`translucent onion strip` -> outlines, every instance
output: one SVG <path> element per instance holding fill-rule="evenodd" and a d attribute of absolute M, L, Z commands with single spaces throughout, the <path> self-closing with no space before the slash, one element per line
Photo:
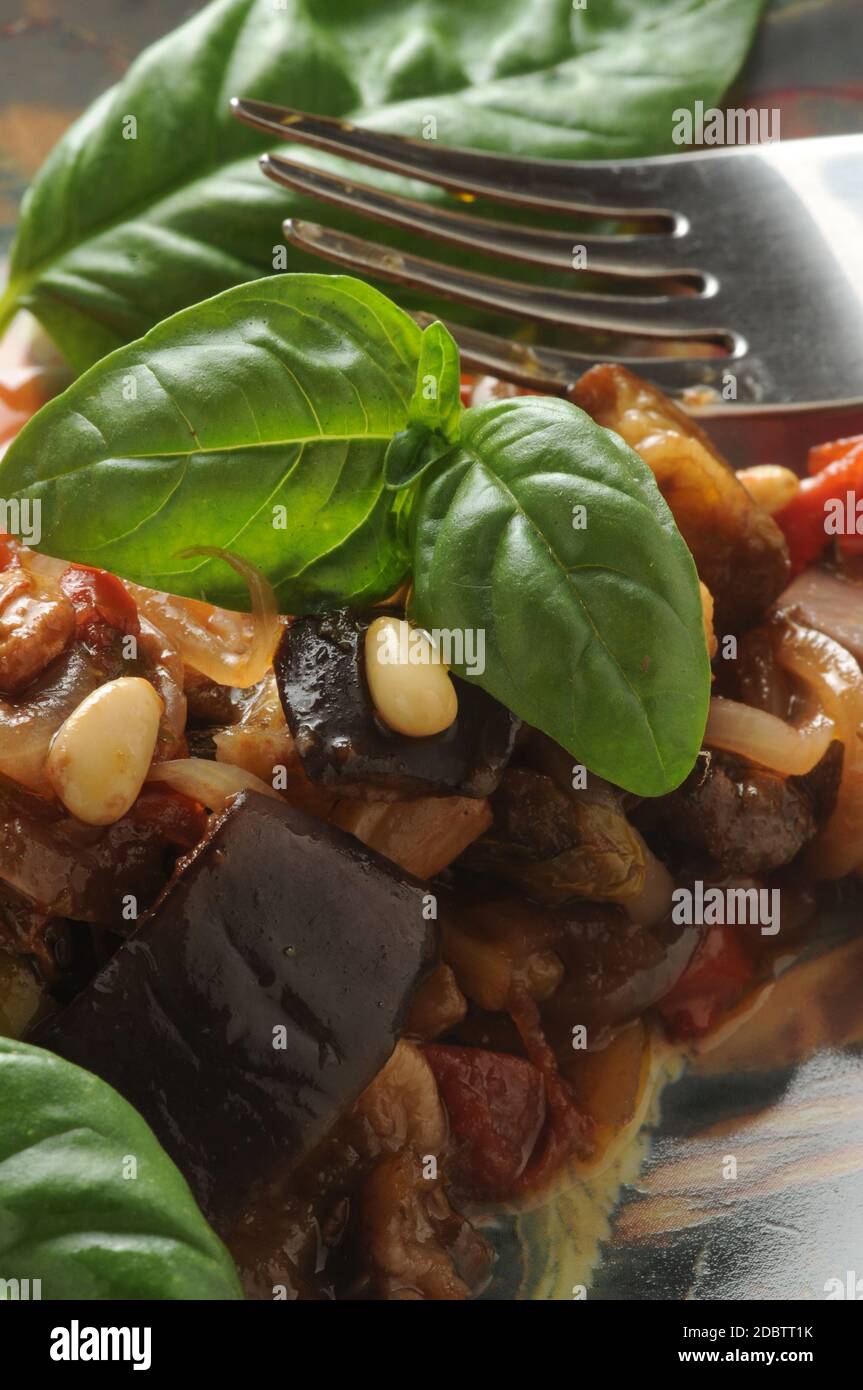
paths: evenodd
<path fill-rule="evenodd" d="M 704 741 L 709 746 L 726 750 L 762 766 L 785 775 L 802 775 L 810 771 L 823 756 L 836 733 L 832 719 L 820 714 L 797 727 L 761 709 L 721 697 L 713 697 L 711 701 Z"/>
<path fill-rule="evenodd" d="M 45 777 L 45 762 L 53 739 L 59 728 L 85 698 L 105 680 L 105 673 L 80 644 L 72 642 L 64 651 L 18 700 L 12 701 L 0 697 L 0 773 L 43 795 L 53 795 Z"/>
<path fill-rule="evenodd" d="M 220 811 L 231 798 L 242 790 L 252 790 L 276 799 L 282 800 L 272 786 L 242 768 L 199 758 L 185 758 L 153 764 L 147 781 L 163 784 L 197 801 L 212 811 Z"/>
<path fill-rule="evenodd" d="M 777 639 L 777 654 L 780 664 L 804 682 L 815 694 L 824 712 L 835 724 L 835 735 L 844 745 L 843 770 L 835 808 L 825 827 L 806 852 L 807 865 L 819 879 L 836 879 L 851 872 L 863 862 L 863 675 L 855 659 L 834 639 L 791 621 L 784 621 Z"/>
<path fill-rule="evenodd" d="M 251 615 L 231 611 L 197 600 L 179 597 L 145 588 L 132 583 L 127 584 L 140 609 L 168 638 L 177 649 L 187 665 L 218 684 L 239 687 L 252 686 L 263 677 L 271 664 L 281 628 L 281 622 L 273 589 L 255 565 L 219 548 L 202 547 L 185 553 L 220 558 L 241 575 L 249 587 Z"/>
<path fill-rule="evenodd" d="M 217 548 L 202 547 L 184 553 L 222 559 L 244 578 L 249 588 L 252 613 L 246 614 L 218 607 L 203 601 L 176 596 L 123 580 L 124 585 L 135 599 L 140 611 L 168 640 L 186 664 L 218 684 L 245 687 L 256 684 L 270 667 L 281 628 L 275 596 L 269 583 L 255 566 L 230 552 Z M 58 581 L 69 563 L 41 553 L 22 551 L 22 563 L 33 572 Z"/>
<path fill-rule="evenodd" d="M 811 565 L 796 577 L 777 602 L 780 609 L 793 609 L 803 625 L 825 633 L 846 648 L 859 660 L 863 660 L 863 584 L 838 576 Z"/>
<path fill-rule="evenodd" d="M 164 730 L 169 732 L 170 737 L 163 741 L 163 755 L 182 750 L 178 747 L 183 743 L 187 714 L 187 702 L 183 687 L 184 672 L 182 659 L 162 631 L 143 616 L 140 620 L 139 650 L 144 659 L 146 675 L 162 698 L 164 710 L 163 719 Z"/>

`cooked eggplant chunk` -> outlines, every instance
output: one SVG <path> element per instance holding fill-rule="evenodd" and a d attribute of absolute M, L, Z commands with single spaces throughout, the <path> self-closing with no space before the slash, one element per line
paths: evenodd
<path fill-rule="evenodd" d="M 694 769 L 682 786 L 668 796 L 642 802 L 634 815 L 645 832 L 658 831 L 673 842 L 706 851 L 725 870 L 742 875 L 767 873 L 789 863 L 827 818 L 834 803 L 842 768 L 842 744 L 834 742 L 814 769 L 804 777 L 786 777 L 751 764 L 722 750 L 702 751 Z"/>
<path fill-rule="evenodd" d="M 523 768 L 509 768 L 491 802 L 495 823 L 489 832 L 470 846 L 461 860 L 466 868 L 508 879 L 542 902 L 563 902 L 576 896 L 620 902 L 638 893 L 644 884 L 644 855 L 642 843 L 627 822 L 614 791 L 585 794 L 565 793 L 547 775 Z"/>
<path fill-rule="evenodd" d="M 621 366 L 604 364 L 592 368 L 579 379 L 571 398 L 603 427 L 613 430 L 640 453 L 651 470 L 694 557 L 699 575 L 716 600 L 716 633 L 739 632 L 755 624 L 786 585 L 790 574 L 788 549 L 782 532 L 771 516 L 755 503 L 695 420 L 656 389 Z"/>
<path fill-rule="evenodd" d="M 102 1076 L 141 1111 L 186 1176 L 209 1218 L 223 1231 L 239 1215 L 255 1181 L 290 1169 L 324 1137 L 345 1106 L 354 1102 L 388 1058 L 402 1029 L 414 988 L 433 965 L 432 925 L 423 919 L 423 888 L 348 836 L 287 805 L 254 793 L 241 793 L 215 822 L 203 843 L 186 859 L 151 914 L 75 1002 L 40 1030 L 37 1042 Z"/>
<path fill-rule="evenodd" d="M 314 783 L 337 787 L 345 795 L 373 787 L 400 794 L 458 794 L 483 798 L 495 789 L 511 756 L 520 722 L 511 712 L 473 683 L 456 679 L 459 713 L 451 728 L 434 736 L 415 738 L 393 732 L 377 717 L 365 675 L 364 638 L 370 619 L 339 611 L 298 619 L 285 630 L 274 663 L 284 713 L 307 774 Z"/>

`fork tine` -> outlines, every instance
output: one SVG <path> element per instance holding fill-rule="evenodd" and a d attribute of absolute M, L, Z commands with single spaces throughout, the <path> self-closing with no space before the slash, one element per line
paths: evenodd
<path fill-rule="evenodd" d="M 628 219 L 647 217 L 678 222 L 675 214 L 656 193 L 661 184 L 662 161 L 589 162 L 529 159 L 452 147 L 437 147 L 434 142 L 376 131 L 344 121 L 245 98 L 231 98 L 232 112 L 247 124 L 289 140 L 444 187 L 468 201 L 481 196 L 543 211 L 583 212 Z"/>
<path fill-rule="evenodd" d="M 263 172 L 276 183 L 354 213 L 360 213 L 391 226 L 404 228 L 476 252 L 483 252 L 547 269 L 572 271 L 576 248 L 591 272 L 646 277 L 705 278 L 683 260 L 684 241 L 663 235 L 590 235 L 551 231 L 490 220 L 453 210 L 441 208 L 384 191 L 331 172 L 269 154 L 259 160 Z"/>
<path fill-rule="evenodd" d="M 565 396 L 584 371 L 600 362 L 610 362 L 626 366 L 668 392 L 676 394 L 695 387 L 719 387 L 728 359 L 626 356 L 606 353 L 599 355 L 532 344 L 528 345 L 449 321 L 443 321 L 459 347 L 462 365 L 469 370 L 482 372 L 532 390 Z M 435 321 L 436 315 L 417 311 L 412 317 L 424 328 Z"/>
<path fill-rule="evenodd" d="M 644 298 L 627 295 L 584 294 L 541 287 L 476 273 L 420 257 L 308 222 L 288 218 L 283 225 L 285 238 L 293 245 L 358 271 L 486 310 L 539 323 L 551 323 L 567 327 L 669 338 L 704 339 L 734 345 L 738 353 L 742 348 L 734 334 L 705 320 L 711 301 L 697 296 Z"/>
<path fill-rule="evenodd" d="M 730 405 L 720 395 L 726 359 L 645 358 L 606 356 L 597 359 L 586 354 L 521 343 L 447 321 L 446 326 L 458 344 L 463 367 L 515 383 L 528 389 L 572 398 L 573 388 L 583 372 L 600 361 L 625 365 L 673 396 L 700 387 L 695 395 L 680 402 L 687 412 L 707 424 L 712 442 L 734 467 L 744 467 L 760 457 L 781 456 L 783 442 L 801 458 L 808 448 L 827 438 L 841 438 L 863 432 L 863 400 L 832 403 L 775 403 L 766 407 L 755 398 Z M 422 328 L 435 321 L 435 315 L 419 311 L 412 315 Z M 705 395 L 704 386 L 714 390 Z"/>

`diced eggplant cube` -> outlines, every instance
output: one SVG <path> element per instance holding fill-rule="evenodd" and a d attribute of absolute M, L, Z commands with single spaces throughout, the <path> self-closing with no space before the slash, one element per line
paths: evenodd
<path fill-rule="evenodd" d="M 348 795 L 356 788 L 378 787 L 402 795 L 460 795 L 484 797 L 493 793 L 512 755 L 520 725 L 518 718 L 473 682 L 454 677 L 460 710 L 450 729 L 429 737 L 410 737 L 391 730 L 379 718 L 371 698 L 365 672 L 365 634 L 372 619 L 341 611 L 295 619 L 284 631 L 274 662 L 279 694 L 291 734 L 310 780 Z"/>
<path fill-rule="evenodd" d="M 34 1040 L 103 1077 L 140 1110 L 187 1178 L 209 1219 L 223 1231 L 241 1214 L 253 1184 L 289 1170 L 319 1142 L 385 1063 L 399 1037 L 414 989 L 433 965 L 433 924 L 423 916 L 424 887 L 347 835 L 277 800 L 246 792 L 234 799 L 199 847 L 185 860 L 150 914 L 83 993 L 39 1032 Z"/>

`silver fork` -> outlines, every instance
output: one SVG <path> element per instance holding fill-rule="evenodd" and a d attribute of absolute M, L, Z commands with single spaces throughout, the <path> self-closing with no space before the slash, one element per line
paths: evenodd
<path fill-rule="evenodd" d="M 791 438 L 798 450 L 828 434 L 863 432 L 863 134 L 629 160 L 585 162 L 535 160 L 450 148 L 257 101 L 233 99 L 238 119 L 281 138 L 439 186 L 455 194 L 463 206 L 434 207 L 274 153 L 260 162 L 268 177 L 295 191 L 402 229 L 513 262 L 573 273 L 573 262 L 610 280 L 626 276 L 625 292 L 609 294 L 558 289 L 482 274 L 293 218 L 283 224 L 288 242 L 366 276 L 390 281 L 522 321 L 677 344 L 677 356 L 630 356 L 525 345 L 449 322 L 466 366 L 534 389 L 565 395 L 582 372 L 598 361 L 620 362 L 647 378 L 710 422 L 711 432 L 730 454 L 782 447 Z M 493 221 L 463 209 L 476 199 L 489 199 L 538 214 L 599 216 L 642 226 L 640 231 L 611 235 Z M 662 281 L 651 293 L 631 293 L 631 280 Z"/>

